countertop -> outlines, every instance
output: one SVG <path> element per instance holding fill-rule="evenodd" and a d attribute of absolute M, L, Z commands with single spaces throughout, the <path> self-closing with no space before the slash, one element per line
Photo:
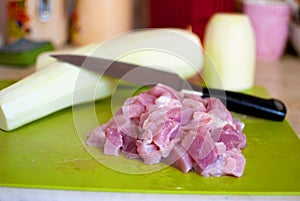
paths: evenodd
<path fill-rule="evenodd" d="M 287 108 L 287 119 L 290 124 L 300 139 L 300 57 L 289 55 L 285 55 L 281 60 L 274 62 L 268 62 L 258 61 L 256 67 L 255 84 L 265 87 L 272 97 L 282 100 L 286 104 Z"/>
<path fill-rule="evenodd" d="M 122 199 L 138 200 L 143 199 L 144 201 L 149 200 L 198 200 L 288 200 L 299 200 L 299 196 L 269 196 L 229 196 L 189 195 L 169 195 L 147 194 L 121 193 L 87 192 L 69 191 L 47 190 L 12 188 L 0 188 L 0 201 L 23 201 L 32 200 L 30 201 L 41 200 L 45 201 L 49 200 L 53 201 L 74 200 L 124 200 Z M 263 61 L 258 61 L 256 65 L 255 84 L 266 88 L 272 97 L 282 100 L 286 104 L 288 112 L 287 115 L 287 119 L 293 129 L 300 139 L 300 57 L 292 55 L 285 55 L 278 61 L 271 62 Z M 0 80 L 18 80 L 34 72 L 34 67 L 20 68 L 16 68 L 0 66 Z"/>

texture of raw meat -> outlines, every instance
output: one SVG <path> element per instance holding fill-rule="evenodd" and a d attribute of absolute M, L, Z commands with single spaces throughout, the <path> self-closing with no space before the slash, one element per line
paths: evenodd
<path fill-rule="evenodd" d="M 137 158 L 142 159 L 145 164 L 152 164 L 163 162 L 169 164 L 185 172 L 194 171 L 206 177 L 213 176 L 231 175 L 238 177 L 242 176 L 246 161 L 240 150 L 246 148 L 246 138 L 242 131 L 244 127 L 243 123 L 233 118 L 231 114 L 219 99 L 213 98 L 202 98 L 196 95 L 186 94 L 176 91 L 169 87 L 161 84 L 158 84 L 149 90 L 138 95 L 127 99 L 124 104 L 116 113 L 108 123 L 99 126 L 89 133 L 87 143 L 91 146 L 99 147 L 105 154 L 118 156 L 121 152 L 129 158 Z"/>

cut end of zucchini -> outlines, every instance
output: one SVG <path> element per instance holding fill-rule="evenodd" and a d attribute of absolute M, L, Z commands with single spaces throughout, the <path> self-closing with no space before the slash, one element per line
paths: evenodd
<path fill-rule="evenodd" d="M 0 106 L 0 129 L 7 131 L 14 129 L 10 127 L 9 127 L 8 123 L 6 119 L 3 111 L 2 106 Z"/>

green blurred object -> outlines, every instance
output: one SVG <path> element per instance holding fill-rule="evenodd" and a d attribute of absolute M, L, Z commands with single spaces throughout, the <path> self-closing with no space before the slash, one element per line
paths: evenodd
<path fill-rule="evenodd" d="M 54 48 L 51 42 L 46 41 L 42 42 L 37 42 L 33 41 L 23 38 L 21 38 L 15 42 L 4 47 L 0 48 L 0 64 L 10 65 L 15 66 L 22 66 L 22 67 L 31 65 L 35 63 L 36 59 L 40 53 L 53 50 Z"/>
<path fill-rule="evenodd" d="M 282 122 L 277 122 L 234 114 L 235 117 L 245 122 L 246 126 L 244 131 L 247 137 L 247 147 L 243 152 L 247 161 L 244 174 L 240 179 L 226 176 L 218 178 L 206 178 L 193 172 L 186 174 L 173 167 L 167 167 L 159 171 L 147 174 L 127 174 L 113 170 L 101 164 L 90 155 L 85 146 L 86 132 L 92 129 L 94 125 L 90 118 L 97 116 L 99 123 L 104 123 L 111 118 L 111 99 L 107 98 L 91 104 L 82 104 L 75 109 L 69 108 L 65 109 L 10 132 L 0 131 L 0 186 L 13 187 L 80 190 L 87 191 L 158 193 L 183 194 L 260 195 L 300 195 L 300 141 L 286 120 Z M 260 87 L 255 87 L 251 90 L 247 91 L 247 93 L 268 97 L 266 91 Z M 114 156 L 110 158 L 125 166 L 129 158 Z M 80 115 L 80 123 L 85 129 L 79 129 L 73 116 L 75 112 Z M 0 88 L 7 86 L 13 82 L 1 81 Z M 139 161 L 131 161 L 138 167 L 143 164 Z M 94 109 L 93 115 L 89 112 Z"/>

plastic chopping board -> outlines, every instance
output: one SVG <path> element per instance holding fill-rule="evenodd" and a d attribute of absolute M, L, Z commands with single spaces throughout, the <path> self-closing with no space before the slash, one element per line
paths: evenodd
<path fill-rule="evenodd" d="M 206 178 L 192 172 L 186 174 L 172 167 L 167 167 L 155 172 L 140 174 L 129 174 L 114 170 L 98 162 L 87 150 L 82 139 L 81 131 L 75 125 L 73 108 L 67 108 L 15 130 L 10 132 L 0 131 L 0 186 L 58 189 L 87 190 L 98 191 L 123 192 L 167 193 L 190 194 L 237 194 L 300 195 L 300 141 L 289 125 L 287 121 L 277 122 L 243 116 L 238 114 L 233 114 L 247 125 L 244 131 L 247 137 L 247 147 L 243 152 L 247 161 L 244 174 L 240 179 L 228 176 L 216 178 Z M 82 122 L 86 127 L 87 131 L 93 126 L 88 120 L 91 115 L 89 108 L 93 107 L 100 123 L 104 123 L 111 117 L 110 104 L 110 98 L 95 102 L 95 106 L 87 104 L 78 107 L 76 113 L 82 117 Z M 263 96 L 267 93 L 258 86 L 247 92 Z M 113 157 L 123 164 L 127 159 L 120 157 Z M 0 84 L 1 88 L 8 85 L 12 82 L 2 81 Z M 130 160 L 138 166 L 140 162 Z"/>

